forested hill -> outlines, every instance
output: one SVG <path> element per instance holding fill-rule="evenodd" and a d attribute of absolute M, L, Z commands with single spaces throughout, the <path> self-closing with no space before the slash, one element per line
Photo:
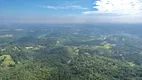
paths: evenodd
<path fill-rule="evenodd" d="M 52 24 L 13 24 L 9 25 L 0 25 L 0 80 L 142 80 L 142 31 L 141 24 L 101 24 L 60 24 L 56 25 Z"/>

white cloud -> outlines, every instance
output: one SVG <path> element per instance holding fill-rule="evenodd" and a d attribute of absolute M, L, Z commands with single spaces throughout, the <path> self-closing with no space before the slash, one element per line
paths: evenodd
<path fill-rule="evenodd" d="M 95 1 L 94 4 L 98 6 L 96 6 L 92 7 L 98 10 L 96 11 L 87 11 L 82 14 L 107 14 L 105 13 L 111 14 L 126 15 L 141 15 L 142 13 L 142 0 L 98 0 L 100 1 Z"/>
<path fill-rule="evenodd" d="M 78 9 L 83 10 L 87 10 L 89 8 L 86 8 L 80 5 L 67 5 L 63 6 L 41 6 L 41 7 L 49 9 L 77 9 L 80 10 Z"/>

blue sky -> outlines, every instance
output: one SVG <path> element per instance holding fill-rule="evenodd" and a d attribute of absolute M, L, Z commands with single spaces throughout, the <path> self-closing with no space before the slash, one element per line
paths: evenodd
<path fill-rule="evenodd" d="M 73 22 L 78 22 L 82 23 L 87 22 L 114 22 L 141 22 L 142 20 L 141 12 L 142 8 L 141 9 L 142 1 L 140 0 L 99 0 L 95 1 L 97 0 L 0 0 L 0 22 L 37 22 L 50 23 L 55 22 L 60 23 Z M 113 6 L 116 5 L 118 6 Z"/>
<path fill-rule="evenodd" d="M 33 15 L 40 16 L 51 16 L 51 15 L 55 16 L 60 15 L 58 16 L 65 15 L 80 15 L 80 13 L 82 13 L 84 11 L 86 10 L 80 9 L 57 9 L 55 10 L 47 8 L 44 8 L 44 6 L 55 6 L 53 7 L 57 6 L 60 7 L 60 6 L 64 7 L 69 6 L 79 6 L 90 9 L 94 6 L 93 5 L 92 3 L 95 1 L 91 0 L 0 0 L 0 10 L 1 14 L 0 15 L 3 16 L 24 16 L 29 15 L 29 16 Z"/>

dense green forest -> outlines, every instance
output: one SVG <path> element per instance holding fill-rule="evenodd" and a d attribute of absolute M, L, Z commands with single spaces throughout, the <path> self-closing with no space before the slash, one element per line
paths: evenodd
<path fill-rule="evenodd" d="M 106 24 L 108 25 L 102 24 L 61 24 L 57 25 L 51 24 L 11 24 L 10 26 L 4 25 L 0 25 L 0 80 L 142 80 L 142 31 L 141 24 Z"/>

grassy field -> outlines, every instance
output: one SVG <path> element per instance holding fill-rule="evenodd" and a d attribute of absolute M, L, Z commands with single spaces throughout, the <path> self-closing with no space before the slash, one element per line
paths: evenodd
<path fill-rule="evenodd" d="M 14 65 L 15 63 L 11 57 L 10 55 L 4 55 L 0 56 L 0 58 L 1 62 L 2 61 L 1 65 L 4 66 Z"/>

